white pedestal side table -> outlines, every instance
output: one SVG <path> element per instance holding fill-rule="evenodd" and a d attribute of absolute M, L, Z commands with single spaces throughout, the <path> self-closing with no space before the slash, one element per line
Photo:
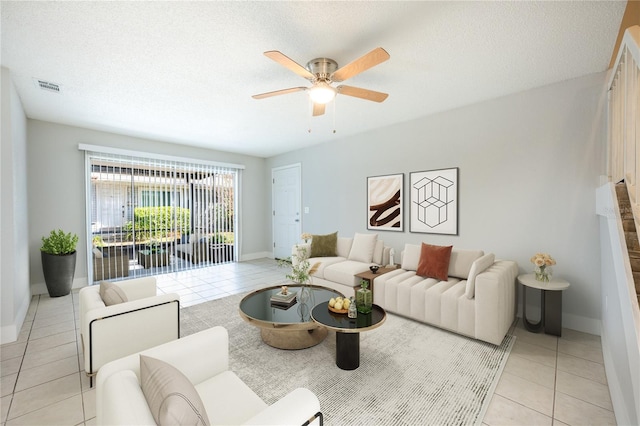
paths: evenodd
<path fill-rule="evenodd" d="M 535 274 L 531 273 L 527 274 L 519 275 L 517 279 L 523 286 L 523 321 L 526 329 L 531 332 L 538 333 L 544 330 L 546 334 L 561 336 L 562 322 L 562 291 L 569 287 L 570 283 L 563 279 L 554 277 L 548 282 L 542 282 L 535 279 Z M 526 299 L 527 287 L 541 290 L 541 308 L 540 319 L 537 323 L 533 323 L 528 320 L 526 314 L 527 308 Z"/>

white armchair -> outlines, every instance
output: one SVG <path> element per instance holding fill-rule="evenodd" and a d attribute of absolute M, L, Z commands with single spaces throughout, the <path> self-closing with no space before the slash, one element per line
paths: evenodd
<path fill-rule="evenodd" d="M 237 376 L 229 370 L 228 335 L 226 328 L 217 326 L 106 364 L 99 371 L 97 377 L 96 404 L 97 425 L 152 425 L 156 424 L 140 384 L 140 355 L 156 358 L 169 364 L 179 370 L 193 385 L 204 406 L 210 424 L 236 425 L 243 424 L 293 425 L 322 424 L 319 400 L 311 391 L 305 388 L 295 389 L 270 407 Z"/>
<path fill-rule="evenodd" d="M 80 329 L 84 355 L 84 368 L 92 386 L 94 374 L 106 363 L 157 345 L 179 338 L 179 294 L 157 295 L 155 277 L 146 277 L 112 283 L 123 291 L 127 298 L 126 302 L 106 306 L 100 295 L 100 285 L 95 285 L 82 288 L 79 293 Z"/>

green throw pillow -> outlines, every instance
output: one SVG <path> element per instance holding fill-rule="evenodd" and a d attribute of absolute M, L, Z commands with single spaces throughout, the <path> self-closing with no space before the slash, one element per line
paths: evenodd
<path fill-rule="evenodd" d="M 337 240 L 337 232 L 325 235 L 312 235 L 311 247 L 311 251 L 308 257 L 331 257 L 336 256 Z"/>

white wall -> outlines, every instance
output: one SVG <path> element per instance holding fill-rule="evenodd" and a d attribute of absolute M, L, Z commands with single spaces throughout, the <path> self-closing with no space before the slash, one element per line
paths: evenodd
<path fill-rule="evenodd" d="M 42 236 L 47 235 L 53 229 L 61 228 L 66 232 L 76 233 L 80 237 L 74 287 L 86 285 L 87 275 L 85 209 L 85 188 L 84 151 L 78 151 L 78 144 L 99 145 L 160 154 L 245 165 L 246 169 L 242 172 L 241 227 L 243 231 L 240 239 L 241 259 L 266 256 L 269 236 L 265 231 L 267 218 L 263 213 L 266 200 L 264 190 L 265 160 L 261 158 L 197 148 L 131 137 L 28 119 L 28 158 L 29 180 L 28 192 L 29 212 L 29 263 L 32 287 L 34 294 L 46 292 L 39 251 Z"/>
<path fill-rule="evenodd" d="M 622 425 L 640 424 L 640 344 L 637 324 L 640 317 L 637 306 L 634 306 L 636 294 L 620 215 L 613 183 L 609 183 L 597 189 L 597 212 L 599 216 L 600 233 L 602 298 L 602 347 L 609 388 L 617 422 Z"/>
<path fill-rule="evenodd" d="M 29 282 L 28 247 L 27 200 L 25 195 L 27 190 L 27 158 L 26 154 L 27 138 L 27 128 L 26 119 L 21 102 L 12 81 L 9 70 L 3 67 L 1 71 L 1 105 L 2 141 L 0 151 L 0 187 L 1 191 L 0 224 L 0 258 L 2 262 L 0 270 L 0 295 L 1 317 L 0 342 L 4 343 L 16 341 L 27 313 L 31 297 Z"/>
<path fill-rule="evenodd" d="M 303 232 L 321 234 L 338 230 L 342 236 L 366 231 L 366 176 L 405 173 L 405 194 L 409 193 L 409 172 L 455 167 L 459 167 L 459 236 L 409 233 L 408 198 L 404 200 L 405 233 L 380 231 L 378 236 L 399 253 L 405 243 L 426 242 L 494 252 L 497 257 L 516 260 L 522 273 L 532 271 L 530 256 L 539 251 L 549 252 L 559 262 L 553 270 L 572 284 L 563 294 L 563 326 L 596 334 L 600 334 L 600 282 L 598 222 L 595 213 L 595 191 L 599 175 L 605 174 L 604 142 L 605 74 L 601 73 L 492 100 L 289 153 L 268 159 L 267 174 L 274 167 L 300 162 L 302 166 L 302 204 L 310 209 L 309 214 L 303 214 Z"/>

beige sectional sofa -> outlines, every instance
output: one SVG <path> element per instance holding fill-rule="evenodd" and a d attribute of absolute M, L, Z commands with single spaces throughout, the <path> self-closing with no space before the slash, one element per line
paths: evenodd
<path fill-rule="evenodd" d="M 313 284 L 331 288 L 348 297 L 355 295 L 354 291 L 360 284 L 360 279 L 354 275 L 369 270 L 370 265 L 385 265 L 389 263 L 390 255 L 390 247 L 385 247 L 383 241 L 377 238 L 377 234 L 360 234 L 356 233 L 354 237 L 337 237 L 336 256 L 314 257 L 309 258 L 310 265 L 318 264 L 318 268 L 312 277 Z M 292 261 L 296 265 L 300 256 L 312 256 L 311 243 L 297 244 L 292 248 Z"/>
<path fill-rule="evenodd" d="M 468 250 L 452 248 L 446 280 L 425 277 L 417 274 L 422 245 L 406 244 L 401 254 L 401 268 L 376 277 L 373 282 L 373 301 L 387 311 L 499 346 L 516 316 L 516 278 L 518 274 L 517 262 L 506 260 L 495 260 L 493 253 L 486 254 L 481 250 Z M 376 241 L 375 254 L 370 262 L 362 262 L 349 259 L 353 238 L 338 238 L 337 256 L 309 258 L 310 264 L 319 263 L 320 267 L 312 279 L 313 283 L 332 288 L 350 297 L 361 280 L 353 275 L 367 270 L 372 263 L 386 265 L 389 261 L 389 248 L 384 246 L 380 240 Z M 308 249 L 309 245 L 297 245 L 293 250 L 294 258 L 301 246 Z"/>

